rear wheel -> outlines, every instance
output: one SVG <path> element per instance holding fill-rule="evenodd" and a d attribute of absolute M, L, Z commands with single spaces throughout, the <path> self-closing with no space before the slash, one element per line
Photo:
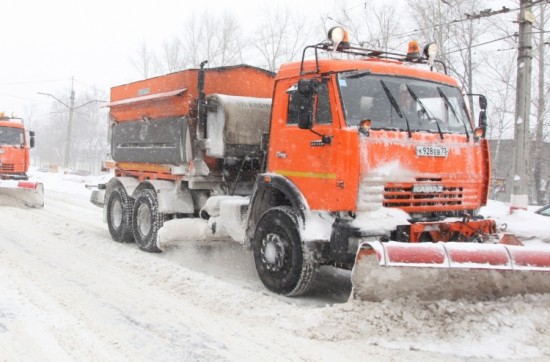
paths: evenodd
<path fill-rule="evenodd" d="M 135 241 L 139 248 L 145 251 L 152 252 L 161 252 L 156 243 L 158 230 L 162 227 L 164 220 L 164 214 L 158 213 L 158 202 L 155 191 L 150 189 L 146 189 L 141 191 L 135 201 L 134 205 L 132 218 L 133 224 L 133 230 Z"/>
<path fill-rule="evenodd" d="M 128 196 L 124 188 L 120 185 L 114 187 L 109 195 L 107 203 L 107 220 L 109 231 L 113 239 L 118 242 L 133 242 L 132 219 L 133 199 Z"/>
<path fill-rule="evenodd" d="M 253 244 L 253 249 L 256 268 L 261 281 L 270 291 L 289 296 L 297 296 L 306 293 L 312 286 L 316 278 L 319 265 L 307 252 L 301 240 L 298 227 L 298 217 L 293 209 L 289 207 L 276 207 L 265 212 L 259 220 L 255 233 Z"/>

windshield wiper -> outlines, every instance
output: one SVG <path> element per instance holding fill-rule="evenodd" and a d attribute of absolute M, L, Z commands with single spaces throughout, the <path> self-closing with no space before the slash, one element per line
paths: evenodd
<path fill-rule="evenodd" d="M 369 70 L 365 70 L 367 71 L 360 72 L 346 76 L 345 79 L 356 79 L 361 78 L 368 75 L 372 74 L 373 73 Z"/>
<path fill-rule="evenodd" d="M 395 99 L 388 88 L 383 80 L 379 80 L 382 86 L 384 91 L 389 99 L 392 106 L 400 118 L 404 118 L 406 122 L 408 135 L 410 139 L 412 136 L 408 119 L 404 113 L 401 110 Z"/>
<path fill-rule="evenodd" d="M 432 114 L 430 115 L 431 112 L 428 112 L 427 108 L 425 107 L 423 103 L 408 84 L 406 86 L 408 91 L 420 107 L 423 113 L 428 117 L 430 117 L 427 119 L 433 120 L 436 124 L 441 139 L 444 139 L 444 136 L 442 132 L 438 121 L 436 117 Z"/>
<path fill-rule="evenodd" d="M 467 138 L 468 142 L 469 140 L 469 135 L 466 124 L 465 123 L 462 118 L 459 117 L 456 111 L 450 102 L 447 96 L 445 95 L 440 87 L 437 87 L 437 89 L 441 97 L 443 98 L 446 105 L 452 112 L 456 119 L 458 120 L 462 120 L 462 123 L 464 127 Z"/>

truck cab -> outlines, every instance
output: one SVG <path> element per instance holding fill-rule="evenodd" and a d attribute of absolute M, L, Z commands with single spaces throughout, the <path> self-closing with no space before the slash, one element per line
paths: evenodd
<path fill-rule="evenodd" d="M 34 147 L 34 132 L 26 130 L 23 119 L 12 116 L 7 116 L 3 113 L 0 113 L 0 204 L 16 205 L 21 204 L 28 207 L 36 208 L 40 208 L 44 206 L 43 191 L 43 184 L 39 182 L 29 181 L 27 173 L 29 168 L 30 160 L 30 149 Z"/>
<path fill-rule="evenodd" d="M 395 59 L 388 54 L 352 60 L 325 59 L 304 60 L 282 66 L 276 77 L 272 109 L 266 177 L 259 177 L 256 194 L 252 196 L 248 237 L 252 245 L 258 239 L 257 226 L 273 204 L 258 200 L 275 200 L 278 205 L 288 206 L 296 213 L 291 217 L 307 225 L 310 215 L 323 215 L 332 221 L 332 230 L 324 238 L 331 241 L 315 247 L 320 262 L 352 268 L 360 240 L 389 240 L 406 242 L 461 241 L 481 241 L 481 237 L 497 232 L 494 221 L 484 219 L 478 214 L 480 207 L 486 204 L 490 174 L 490 160 L 487 144 L 483 137 L 483 127 L 476 126 L 459 85 L 455 79 L 443 73 L 432 71 L 429 65 L 401 56 Z M 270 254 L 268 248 L 259 248 L 257 257 L 270 267 L 261 254 Z M 305 231 L 300 238 L 315 242 L 316 237 Z M 356 52 L 365 50 L 343 48 L 343 52 Z M 275 243 L 272 250 L 283 249 Z M 328 45 L 323 44 L 319 48 L 327 49 Z"/>
<path fill-rule="evenodd" d="M 287 177 L 301 190 L 310 208 L 319 210 L 354 212 L 369 210 L 378 206 L 397 207 L 414 214 L 435 214 L 478 209 L 486 200 L 485 179 L 487 175 L 487 158 L 479 138 L 474 133 L 474 126 L 458 83 L 448 76 L 388 61 L 318 61 L 319 75 L 305 79 L 299 75 L 299 64 L 281 70 L 275 86 L 272 117 L 268 171 Z M 369 199 L 368 188 L 383 186 L 384 199 Z M 314 93 L 305 96 L 299 92 L 312 92 L 305 87 L 314 88 Z M 316 63 L 304 63 L 303 68 L 310 69 Z M 309 107 L 309 111 L 299 112 Z"/>
<path fill-rule="evenodd" d="M 25 133 L 23 120 L 19 118 L 9 117 L 0 112 L 0 177 L 4 179 L 27 179 L 27 174 L 30 158 L 29 150 L 34 146 L 34 132 Z"/>

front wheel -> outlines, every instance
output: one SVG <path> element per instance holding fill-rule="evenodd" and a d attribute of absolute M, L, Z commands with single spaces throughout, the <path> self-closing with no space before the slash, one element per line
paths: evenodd
<path fill-rule="evenodd" d="M 271 209 L 265 212 L 259 220 L 255 233 L 253 243 L 253 250 L 256 268 L 261 282 L 271 291 L 288 296 L 298 296 L 306 293 L 314 283 L 318 272 L 318 264 L 311 256 L 306 253 L 306 249 L 301 240 L 299 230 L 298 216 L 292 208 L 284 206 Z"/>
<path fill-rule="evenodd" d="M 133 230 L 135 241 L 139 248 L 145 251 L 152 252 L 161 252 L 156 243 L 158 230 L 162 227 L 164 220 L 164 215 L 158 212 L 158 202 L 155 191 L 150 189 L 146 189 L 141 191 L 134 204 L 132 219 Z"/>

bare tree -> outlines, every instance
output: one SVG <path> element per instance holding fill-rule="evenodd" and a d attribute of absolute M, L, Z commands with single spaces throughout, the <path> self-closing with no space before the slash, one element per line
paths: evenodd
<path fill-rule="evenodd" d="M 193 13 L 185 20 L 183 34 L 181 38 L 181 43 L 184 55 L 182 69 L 191 66 L 197 66 L 202 61 L 201 56 L 199 53 L 202 46 L 202 37 L 201 33 L 202 29 L 198 16 Z"/>
<path fill-rule="evenodd" d="M 156 57 L 154 53 L 147 45 L 144 40 L 141 44 L 134 57 L 130 59 L 130 62 L 136 70 L 140 75 L 141 77 L 146 78 L 151 77 L 155 73 L 156 67 Z"/>
<path fill-rule="evenodd" d="M 274 5 L 263 9 L 263 16 L 260 20 L 261 25 L 257 27 L 256 32 L 257 35 L 249 41 L 253 49 L 259 53 L 259 57 L 262 59 L 261 66 L 271 71 L 275 71 L 281 63 L 296 60 L 308 41 L 312 30 L 308 22 L 303 20 L 304 17 L 299 14 L 292 13 L 288 7 L 284 7 L 279 2 Z"/>
<path fill-rule="evenodd" d="M 167 74 L 188 68 L 197 67 L 204 60 L 208 60 L 210 66 L 224 66 L 242 63 L 244 46 L 242 40 L 238 37 L 241 33 L 239 23 L 236 17 L 227 11 L 217 15 L 206 11 L 202 14 L 192 13 L 185 19 L 182 34 L 171 38 L 163 43 L 160 51 L 156 53 L 143 42 L 131 62 L 135 69 L 145 78 L 151 77 L 159 71 Z"/>
<path fill-rule="evenodd" d="M 243 46 L 239 37 L 240 30 L 240 26 L 236 18 L 230 12 L 224 12 L 221 17 L 219 25 L 217 51 L 216 49 L 215 57 L 219 65 L 223 65 L 234 64 L 243 62 L 243 58 L 242 54 Z"/>
<path fill-rule="evenodd" d="M 180 65 L 180 69 L 184 69 L 188 67 L 196 67 L 204 60 L 208 60 L 211 66 L 223 66 L 232 65 L 242 62 L 243 45 L 238 37 L 240 33 L 240 26 L 236 18 L 229 12 L 225 12 L 218 17 L 209 13 L 205 13 L 201 16 L 193 14 L 187 18 L 184 27 L 184 33 L 179 43 L 180 43 L 183 54 L 183 61 Z"/>
<path fill-rule="evenodd" d="M 161 69 L 163 73 L 171 73 L 180 70 L 184 62 L 183 48 L 181 40 L 174 36 L 171 40 L 166 41 L 163 43 L 161 55 L 159 57 L 159 64 Z"/>
<path fill-rule="evenodd" d="M 411 10 L 412 16 L 415 22 L 415 27 L 420 41 L 427 43 L 435 42 L 438 46 L 440 50 L 440 57 L 442 62 L 449 64 L 448 54 L 452 46 L 447 40 L 452 36 L 453 29 L 453 25 L 452 21 L 455 20 L 455 14 L 453 14 L 453 9 L 449 2 L 445 2 L 436 0 L 408 0 L 408 5 Z"/>
<path fill-rule="evenodd" d="M 107 110 L 101 107 L 95 100 L 103 100 L 108 97 L 102 92 L 94 88 L 82 94 L 77 93 L 75 104 L 85 105 L 75 110 L 70 145 L 71 160 L 69 168 L 85 170 L 94 173 L 98 173 L 108 150 L 107 129 Z M 62 165 L 65 148 L 59 146 L 65 144 L 67 135 L 68 117 L 69 110 L 59 102 L 52 102 L 50 112 L 42 116 L 41 122 L 35 122 L 34 126 L 37 136 L 37 141 L 34 153 L 41 165 Z M 68 96 L 71 90 L 64 90 L 56 97 L 68 104 Z"/>
<path fill-rule="evenodd" d="M 334 17 L 330 19 L 341 25 L 348 30 L 351 42 L 367 48 L 387 51 L 401 48 L 404 42 L 402 38 L 398 35 L 400 31 L 402 23 L 399 18 L 399 14 L 394 4 L 390 4 L 361 6 L 348 7 L 347 1 L 341 1 L 338 5 Z"/>
<path fill-rule="evenodd" d="M 505 57 L 499 52 L 500 56 L 489 58 L 489 62 L 486 76 L 492 80 L 485 86 L 481 85 L 480 88 L 481 93 L 486 94 L 491 101 L 489 109 L 489 121 L 487 133 L 487 138 L 495 140 L 496 145 L 493 150 L 493 175 L 506 179 L 511 171 L 512 164 L 508 169 L 497 168 L 501 163 L 501 148 L 502 140 L 510 137 L 514 122 L 514 108 L 510 106 L 515 98 L 516 86 L 515 78 L 517 51 L 515 50 L 509 50 Z"/>
<path fill-rule="evenodd" d="M 441 60 L 446 63 L 451 73 L 459 79 L 467 93 L 474 93 L 474 73 L 481 65 L 485 63 L 485 59 L 481 56 L 474 57 L 472 48 L 478 44 L 487 32 L 486 28 L 479 19 L 466 20 L 468 14 L 475 14 L 486 8 L 484 2 L 477 0 L 450 0 L 443 2 L 439 0 L 409 0 L 408 2 L 418 26 L 420 29 L 420 33 L 425 42 L 436 41 L 441 49 Z M 473 108 L 472 99 L 469 105 Z"/>

